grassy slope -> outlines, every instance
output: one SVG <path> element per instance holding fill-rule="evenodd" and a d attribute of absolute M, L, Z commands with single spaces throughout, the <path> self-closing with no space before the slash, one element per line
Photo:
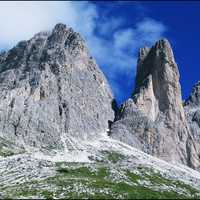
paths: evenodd
<path fill-rule="evenodd" d="M 163 177 L 158 173 L 150 169 L 140 167 L 131 171 L 116 165 L 119 160 L 125 157 L 114 152 L 112 153 L 104 152 L 106 162 L 92 164 L 70 163 L 57 163 L 57 172 L 55 176 L 41 181 L 33 181 L 25 184 L 4 188 L 4 193 L 7 198 L 17 198 L 24 197 L 28 198 L 35 197 L 51 199 L 52 198 L 93 198 L 97 199 L 108 198 L 118 198 L 145 199 L 156 198 L 158 199 L 169 198 L 173 199 L 178 198 L 195 198 L 199 197 L 199 191 L 179 181 L 170 180 Z"/>

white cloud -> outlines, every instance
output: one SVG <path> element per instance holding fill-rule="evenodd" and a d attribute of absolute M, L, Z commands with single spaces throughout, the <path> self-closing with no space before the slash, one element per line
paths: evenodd
<path fill-rule="evenodd" d="M 131 45 L 133 46 L 134 45 L 129 43 L 133 42 L 134 36 L 134 30 L 130 28 L 126 28 L 128 29 L 117 31 L 114 35 L 114 40 L 115 48 L 118 49 L 122 49 L 126 48 Z"/>
<path fill-rule="evenodd" d="M 41 30 L 47 30 L 51 28 L 56 21 L 61 19 L 61 15 L 55 15 L 54 12 L 59 13 L 60 5 L 56 5 L 54 2 L 48 3 L 48 5 L 46 8 L 46 3 L 42 2 L 11 2 L 0 2 L 0 28 L 1 26 L 0 35 L 0 45 L 4 47 L 15 45 L 17 41 L 27 39 L 31 37 L 36 33 Z"/>
<path fill-rule="evenodd" d="M 38 32 L 44 30 L 48 30 L 52 29 L 55 24 L 61 22 L 65 23 L 75 29 L 84 33 L 87 31 L 87 34 L 89 34 L 93 31 L 94 27 L 94 19 L 96 15 L 96 11 L 92 5 L 84 3 L 75 2 L 51 1 L 47 2 L 37 1 L 38 2 L 30 1 L 21 1 L 17 2 L 7 1 L 2 1 L 0 4 L 0 28 L 1 26 L 0 35 L 0 45 L 4 47 L 10 47 L 20 40 L 28 39 Z"/>
<path fill-rule="evenodd" d="M 145 18 L 144 20 L 138 23 L 137 22 L 136 29 L 137 33 L 138 31 L 139 40 L 142 43 L 150 44 L 150 45 L 160 38 L 162 35 L 166 30 L 166 25 L 165 27 L 162 23 L 149 18 Z"/>
<path fill-rule="evenodd" d="M 125 21 L 128 20 L 121 17 L 115 17 L 106 12 L 103 18 L 98 9 L 93 3 L 85 2 L 44 1 L 46 2 L 39 1 L 35 2 L 31 1 L 13 2 L 9 1 L 4 2 L 0 1 L 0 49 L 9 48 L 16 44 L 18 41 L 31 38 L 36 33 L 45 30 L 51 30 L 56 23 L 65 23 L 66 25 L 71 27 L 76 31 L 80 32 L 87 42 L 90 51 L 109 78 L 111 85 L 118 96 L 121 91 L 121 86 L 118 82 L 118 78 L 121 74 L 127 77 L 126 84 L 131 84 L 132 76 L 136 66 L 137 54 L 138 48 L 147 45 L 151 45 L 162 36 L 166 29 L 166 28 L 162 23 L 150 18 L 145 18 L 137 23 L 132 27 L 127 27 Z"/>
<path fill-rule="evenodd" d="M 123 19 L 118 17 L 118 18 L 113 17 L 109 17 L 109 19 L 105 18 L 101 19 L 101 22 L 98 23 L 97 26 L 100 33 L 100 34 L 105 35 L 109 34 L 107 33 L 113 34 L 113 32 L 120 28 L 123 25 L 124 21 Z"/>
<path fill-rule="evenodd" d="M 141 22 L 136 25 L 138 31 L 148 33 L 157 33 L 165 31 L 166 28 L 165 27 L 163 24 L 152 19 L 147 18 L 145 19 Z"/>

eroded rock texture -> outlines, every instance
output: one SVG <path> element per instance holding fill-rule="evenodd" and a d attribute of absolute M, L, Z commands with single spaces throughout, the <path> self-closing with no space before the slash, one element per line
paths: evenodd
<path fill-rule="evenodd" d="M 199 168 L 199 159 L 197 155 L 195 143 L 187 123 L 182 103 L 181 93 L 181 89 L 179 81 L 179 74 L 177 65 L 174 59 L 173 53 L 169 42 L 165 39 L 159 41 L 151 48 L 147 48 L 147 47 L 140 49 L 137 70 L 135 89 L 131 98 L 123 104 L 114 124 L 112 125 L 111 136 L 140 149 L 150 154 L 171 162 L 177 162 L 188 165 L 194 168 Z"/>
<path fill-rule="evenodd" d="M 108 121 L 114 119 L 114 113 L 112 109 L 112 104 L 113 96 L 105 78 L 92 57 L 90 56 L 83 40 L 78 33 L 62 24 L 57 24 L 52 32 L 42 32 L 35 35 L 32 39 L 18 43 L 18 45 L 9 51 L 1 54 L 0 59 L 0 137 L 4 138 L 24 147 L 34 147 L 50 149 L 63 149 L 63 141 L 65 141 L 67 149 L 73 148 L 73 142 L 69 140 L 70 136 L 83 140 L 106 131 L 108 125 Z"/>
<path fill-rule="evenodd" d="M 185 101 L 184 106 L 186 116 L 190 129 L 191 132 L 193 136 L 194 140 L 196 144 L 196 147 L 198 154 L 200 160 L 200 82 L 198 82 L 193 88 L 191 93 L 188 99 Z"/>

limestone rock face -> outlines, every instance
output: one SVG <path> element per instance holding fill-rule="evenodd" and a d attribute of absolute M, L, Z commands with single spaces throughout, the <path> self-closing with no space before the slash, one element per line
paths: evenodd
<path fill-rule="evenodd" d="M 198 81 L 194 86 L 192 89 L 192 91 L 189 97 L 185 102 L 184 105 L 185 103 L 185 107 L 189 107 L 193 108 L 191 107 L 195 108 L 196 106 L 196 108 L 200 106 L 200 81 Z"/>
<path fill-rule="evenodd" d="M 186 116 L 190 129 L 191 132 L 193 137 L 196 144 L 196 148 L 198 153 L 199 159 L 200 157 L 200 82 L 198 82 L 193 88 L 191 93 L 188 99 L 185 101 L 184 106 Z"/>
<path fill-rule="evenodd" d="M 111 136 L 125 142 L 146 152 L 168 161 L 186 164 L 194 168 L 199 168 L 199 162 L 193 138 L 188 127 L 182 103 L 181 93 L 181 89 L 179 81 L 179 73 L 177 65 L 175 61 L 171 47 L 169 42 L 165 39 L 159 41 L 151 48 L 146 48 L 140 49 L 137 70 L 135 88 L 131 98 L 121 106 L 120 112 L 115 121 L 112 125 Z"/>
<path fill-rule="evenodd" d="M 65 143 L 68 149 L 73 148 L 73 141 L 70 141 L 70 136 L 76 137 L 82 140 L 102 132 L 106 132 L 108 125 L 108 121 L 114 120 L 114 112 L 112 109 L 113 96 L 105 78 L 92 57 L 91 58 L 83 40 L 79 34 L 62 24 L 57 24 L 52 32 L 42 32 L 37 34 L 29 40 L 20 42 L 12 49 L 0 55 L 0 137 L 4 138 L 24 147 L 33 147 L 51 149 L 62 149 Z"/>

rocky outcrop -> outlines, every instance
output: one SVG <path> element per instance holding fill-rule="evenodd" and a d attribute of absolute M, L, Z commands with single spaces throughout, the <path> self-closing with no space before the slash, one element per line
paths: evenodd
<path fill-rule="evenodd" d="M 104 76 L 92 57 L 90 56 L 83 40 L 79 34 L 62 24 L 57 24 L 52 32 L 42 32 L 37 34 L 29 40 L 20 42 L 12 49 L 0 55 L 0 137 L 13 142 L 20 146 L 23 146 L 28 148 L 35 147 L 42 149 L 61 149 L 65 147 L 68 149 L 74 148 L 73 141 L 69 141 L 68 136 L 72 136 L 80 140 L 84 140 L 100 133 L 105 132 L 108 126 L 108 121 L 114 120 L 114 113 L 112 109 L 113 96 L 111 91 Z"/>
<path fill-rule="evenodd" d="M 186 164 L 194 168 L 199 168 L 199 159 L 197 155 L 195 143 L 193 137 L 190 132 L 185 116 L 181 96 L 181 89 L 179 81 L 179 74 L 177 65 L 175 61 L 171 47 L 169 42 L 165 39 L 159 41 L 150 49 L 147 47 L 140 49 L 137 69 L 135 88 L 131 98 L 121 106 L 120 112 L 112 126 L 111 135 L 113 137 L 129 144 L 151 154 L 168 161 Z"/>
<path fill-rule="evenodd" d="M 195 84 L 189 97 L 184 103 L 184 107 L 187 120 L 190 128 L 190 132 L 191 132 L 193 137 L 196 144 L 196 146 L 199 158 L 200 160 L 200 82 L 196 83 L 198 84 Z"/>
<path fill-rule="evenodd" d="M 200 81 L 196 83 L 192 89 L 192 91 L 188 99 L 184 102 L 184 106 L 187 107 L 193 108 L 197 107 L 196 108 L 200 106 Z"/>

